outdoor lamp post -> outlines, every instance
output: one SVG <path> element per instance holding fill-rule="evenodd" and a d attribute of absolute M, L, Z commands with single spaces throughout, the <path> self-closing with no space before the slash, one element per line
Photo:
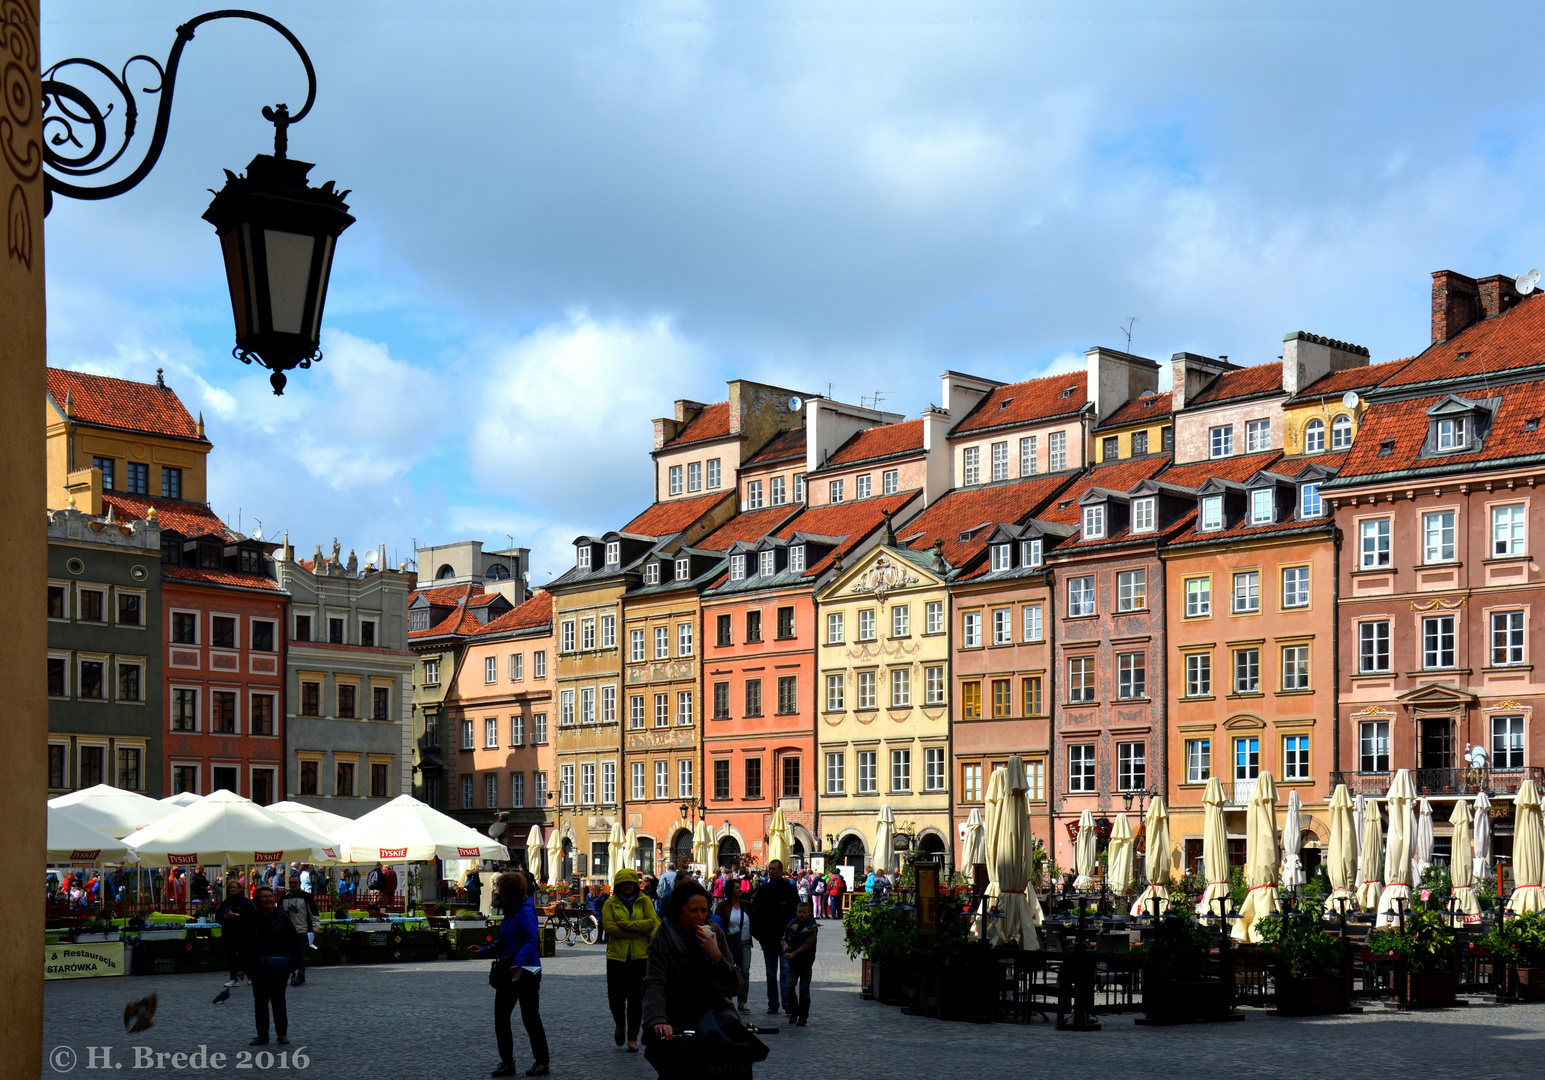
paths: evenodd
<path fill-rule="evenodd" d="M 312 164 L 287 157 L 287 128 L 309 114 L 316 94 L 315 72 L 309 56 L 294 34 L 272 17 L 246 10 L 220 10 L 200 15 L 181 26 L 164 66 L 144 54 L 131 57 L 118 74 L 92 59 L 71 58 L 52 65 L 42 79 L 46 214 L 55 194 L 83 200 L 108 199 L 132 189 L 152 170 L 164 148 L 181 54 L 200 24 L 226 18 L 248 19 L 272 27 L 292 45 L 304 65 L 309 87 L 303 106 L 292 116 L 284 103 L 262 109 L 262 116 L 275 125 L 274 154 L 254 156 L 242 178 L 226 169 L 226 182 L 203 215 L 215 228 L 221 244 L 235 323 L 235 358 L 269 368 L 275 395 L 283 393 L 288 369 L 306 368 L 321 359 L 320 329 L 336 238 L 355 221 L 332 180 L 315 189 L 306 180 Z M 128 67 L 138 60 L 153 66 L 160 79 L 144 93 L 161 94 L 149 147 L 135 170 L 117 181 L 87 187 L 70 179 L 96 176 L 120 163 L 134 137 L 139 109 L 129 85 Z M 58 77 L 62 68 L 81 66 L 110 82 L 112 93 L 122 99 L 124 131 L 120 141 L 108 134 L 107 119 L 117 102 L 102 109 L 85 90 Z"/>

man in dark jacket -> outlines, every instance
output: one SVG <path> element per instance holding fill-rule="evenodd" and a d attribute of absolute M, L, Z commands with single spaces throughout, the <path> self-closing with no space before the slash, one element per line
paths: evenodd
<path fill-rule="evenodd" d="M 305 962 L 307 949 L 312 940 L 311 936 L 320 930 L 319 908 L 312 894 L 301 891 L 299 873 L 291 873 L 289 880 L 289 888 L 279 901 L 279 907 L 290 920 L 298 938 L 298 946 L 293 961 L 291 985 L 298 986 L 305 984 Z"/>
<path fill-rule="evenodd" d="M 234 875 L 227 880 L 227 897 L 217 908 L 215 917 L 221 928 L 221 939 L 225 951 L 230 978 L 225 987 L 237 986 L 245 969 L 249 935 L 257 913 L 253 903 L 245 896 L 240 882 Z"/>
<path fill-rule="evenodd" d="M 790 984 L 788 963 L 782 951 L 782 935 L 796 913 L 799 901 L 797 888 L 783 876 L 783 865 L 778 859 L 768 863 L 768 880 L 755 890 L 751 911 L 751 935 L 760 945 L 763 953 L 767 984 L 769 1015 L 778 1013 L 781 1004 L 788 1009 Z"/>
<path fill-rule="evenodd" d="M 266 1045 L 269 1041 L 269 1010 L 271 1005 L 275 1033 L 279 1044 L 288 1044 L 285 989 L 293 958 L 305 939 L 298 938 L 289 915 L 278 909 L 277 898 L 271 886 L 259 885 L 254 897 L 256 913 L 249 942 L 250 951 L 245 965 L 253 988 L 257 1036 L 249 1045 Z"/>

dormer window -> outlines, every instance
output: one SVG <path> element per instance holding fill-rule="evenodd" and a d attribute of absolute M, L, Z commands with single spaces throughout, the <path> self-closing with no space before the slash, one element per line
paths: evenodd
<path fill-rule="evenodd" d="M 1134 500 L 1131 505 L 1132 509 L 1132 524 L 1131 528 L 1133 532 L 1152 532 L 1155 527 L 1155 498 L 1148 497 Z"/>
<path fill-rule="evenodd" d="M 1467 417 L 1454 417 L 1439 419 L 1436 424 L 1436 448 L 1440 451 L 1450 451 L 1464 449 L 1467 445 Z"/>
<path fill-rule="evenodd" d="M 1316 518 L 1323 515 L 1323 506 L 1318 483 L 1309 483 L 1300 486 L 1300 518 Z"/>
<path fill-rule="evenodd" d="M 577 546 L 577 568 L 583 570 L 590 570 L 592 554 L 589 544 Z"/>
<path fill-rule="evenodd" d="M 775 551 L 771 550 L 766 550 L 759 553 L 759 575 L 763 577 L 770 577 L 775 575 Z"/>
<path fill-rule="evenodd" d="M 647 585 L 655 585 L 659 584 L 660 576 L 660 568 L 658 562 L 651 561 L 644 566 L 644 583 Z"/>
<path fill-rule="evenodd" d="M 1251 523 L 1254 525 L 1271 524 L 1274 517 L 1274 494 L 1272 488 L 1262 488 L 1251 491 Z"/>
<path fill-rule="evenodd" d="M 1004 571 L 1011 568 L 1011 544 L 995 544 L 990 547 L 990 568 L 992 572 Z"/>
<path fill-rule="evenodd" d="M 690 576 L 690 557 L 683 556 L 675 559 L 674 569 L 675 571 L 675 581 L 682 582 L 689 580 Z"/>
<path fill-rule="evenodd" d="M 1105 537 L 1105 509 L 1103 505 L 1085 507 L 1083 511 L 1083 539 L 1087 540 Z"/>
<path fill-rule="evenodd" d="M 1349 416 L 1344 414 L 1336 416 L 1332 423 L 1331 449 L 1336 450 L 1348 449 L 1352 444 L 1352 422 Z"/>
<path fill-rule="evenodd" d="M 1200 513 L 1201 517 L 1200 529 L 1204 531 L 1212 531 L 1221 530 L 1223 526 L 1223 499 L 1221 495 L 1205 496 L 1201 501 Z"/>
<path fill-rule="evenodd" d="M 620 561 L 620 541 L 611 541 L 606 544 L 605 551 L 605 559 L 607 567 L 615 567 L 619 565 Z"/>
<path fill-rule="evenodd" d="M 802 573 L 806 570 L 806 550 L 804 544 L 798 544 L 790 547 L 789 552 L 789 572 Z"/>
<path fill-rule="evenodd" d="M 1033 540 L 1023 541 L 1021 545 L 1021 562 L 1024 567 L 1039 567 L 1042 563 L 1042 551 L 1043 541 L 1038 538 Z"/>
<path fill-rule="evenodd" d="M 744 579 L 746 575 L 746 557 L 742 554 L 737 554 L 730 557 L 730 566 L 729 577 L 731 581 L 740 581 Z"/>

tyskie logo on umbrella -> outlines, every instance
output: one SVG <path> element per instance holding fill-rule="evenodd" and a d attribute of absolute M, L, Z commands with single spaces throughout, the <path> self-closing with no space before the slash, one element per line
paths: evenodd
<path fill-rule="evenodd" d="M 467 858 L 477 858 L 481 856 L 481 849 L 478 847 L 457 847 L 458 857 Z"/>
<path fill-rule="evenodd" d="M 100 849 L 95 850 L 72 850 L 69 861 L 74 862 L 92 862 L 96 861 L 100 854 Z"/>
<path fill-rule="evenodd" d="M 284 861 L 282 850 L 271 852 L 254 852 L 252 860 L 256 863 L 268 863 Z"/>
<path fill-rule="evenodd" d="M 382 860 L 395 859 L 406 859 L 407 848 L 379 848 L 379 858 Z"/>
<path fill-rule="evenodd" d="M 168 865 L 174 866 L 193 865 L 198 865 L 198 857 L 196 853 L 193 854 L 167 854 Z"/>
<path fill-rule="evenodd" d="M 338 857 L 334 848 L 328 847 L 324 847 L 323 849 L 325 856 L 330 859 L 334 859 Z"/>

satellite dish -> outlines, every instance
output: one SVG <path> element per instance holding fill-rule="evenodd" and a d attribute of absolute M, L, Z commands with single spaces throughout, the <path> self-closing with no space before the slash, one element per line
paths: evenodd
<path fill-rule="evenodd" d="M 1141 398 L 1147 398 L 1157 396 L 1155 390 L 1144 390 L 1140 395 Z"/>
<path fill-rule="evenodd" d="M 378 560 L 379 556 L 379 552 L 373 548 L 367 554 L 364 561 L 367 566 L 374 566 Z"/>
<path fill-rule="evenodd" d="M 261 540 L 263 536 L 263 532 L 261 526 L 259 526 L 252 532 L 252 538 L 256 540 Z"/>
<path fill-rule="evenodd" d="M 789 412 L 797 412 L 803 407 L 803 400 L 798 396 L 792 396 L 788 400 L 787 405 Z"/>
<path fill-rule="evenodd" d="M 1359 395 L 1354 391 L 1348 391 L 1343 396 L 1341 400 L 1344 407 L 1348 409 L 1355 409 L 1358 405 L 1360 401 Z"/>
<path fill-rule="evenodd" d="M 1515 284 L 1517 291 L 1520 295 L 1527 295 L 1533 292 L 1541 280 L 1541 271 L 1535 268 L 1515 279 Z"/>
<path fill-rule="evenodd" d="M 1467 756 L 1468 762 L 1472 768 L 1484 768 L 1486 764 L 1486 753 L 1484 749 L 1480 744 L 1472 746 Z"/>

